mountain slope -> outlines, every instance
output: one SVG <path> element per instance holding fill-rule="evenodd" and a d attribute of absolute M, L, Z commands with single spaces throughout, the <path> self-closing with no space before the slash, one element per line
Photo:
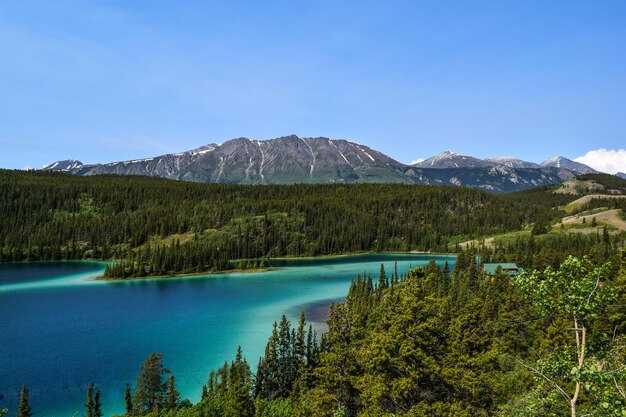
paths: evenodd
<path fill-rule="evenodd" d="M 493 166 L 492 164 L 477 158 L 448 151 L 444 151 L 419 163 L 413 164 L 414 167 L 421 168 L 437 168 L 441 169 L 446 168 L 472 168 Z"/>
<path fill-rule="evenodd" d="M 569 159 L 562 156 L 556 156 L 558 157 L 553 157 L 546 160 L 541 163 L 541 166 L 546 167 L 551 167 L 564 168 L 579 174 L 588 174 L 597 173 L 599 172 L 590 167 L 586 165 Z"/>
<path fill-rule="evenodd" d="M 483 160 L 491 163 L 495 166 L 505 166 L 511 168 L 540 168 L 540 165 L 535 163 L 521 160 L 521 159 L 509 157 L 496 157 L 492 158 L 487 158 Z"/>
<path fill-rule="evenodd" d="M 527 189 L 545 185 L 558 184 L 575 177 L 572 172 L 564 169 L 548 167 L 539 169 L 527 168 L 511 168 L 503 166 L 496 167 L 458 168 L 429 168 L 431 169 L 413 167 L 408 170 L 406 174 L 414 179 L 416 183 L 424 184 L 468 186 L 485 190 L 494 193 L 505 193 Z"/>
<path fill-rule="evenodd" d="M 80 169 L 85 165 L 83 163 L 77 160 L 69 159 L 71 160 L 65 160 L 57 161 L 51 164 L 44 167 L 43 170 L 46 171 L 58 171 L 65 172 L 74 171 Z"/>
<path fill-rule="evenodd" d="M 81 175 L 116 174 L 125 175 L 141 175 L 157 177 L 169 177 L 187 167 L 199 158 L 215 149 L 219 145 L 213 144 L 209 144 L 193 150 L 174 154 L 167 154 L 155 157 L 103 164 L 83 165 L 80 161 L 70 160 L 56 162 L 43 168 L 43 170 L 49 170 L 69 172 Z"/>
<path fill-rule="evenodd" d="M 294 135 L 264 141 L 252 140 L 245 138 L 234 139 L 226 142 L 211 152 L 196 160 L 185 169 L 178 172 L 172 178 L 205 182 L 242 183 L 310 183 L 333 182 L 411 182 L 403 174 L 404 164 L 368 147 L 344 140 L 333 140 L 326 138 L 302 138 Z"/>
<path fill-rule="evenodd" d="M 291 135 L 274 139 L 262 141 L 240 138 L 229 140 L 219 145 L 211 144 L 189 151 L 141 159 L 101 164 L 86 165 L 76 160 L 59 161 L 45 167 L 44 170 L 68 172 L 79 175 L 117 174 L 122 175 L 140 175 L 210 183 L 255 184 L 326 183 L 388 183 L 425 184 L 469 186 L 497 193 L 521 190 L 538 186 L 559 183 L 575 176 L 572 172 L 562 168 L 528 168 L 525 162 L 509 158 L 503 159 L 483 160 L 450 152 L 444 152 L 422 163 L 410 167 L 366 146 L 344 140 L 336 140 L 323 137 L 307 138 Z"/>

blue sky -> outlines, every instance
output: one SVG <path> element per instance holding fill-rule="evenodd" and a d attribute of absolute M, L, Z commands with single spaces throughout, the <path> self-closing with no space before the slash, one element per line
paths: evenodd
<path fill-rule="evenodd" d="M 73 158 L 89 163 L 138 158 L 188 149 L 241 136 L 264 139 L 290 134 L 350 139 L 372 147 L 406 163 L 448 149 L 481 157 L 511 155 L 534 161 L 561 154 L 573 159 L 599 147 L 617 151 L 626 145 L 626 1 L 338 1 L 166 1 L 55 1 L 3 0 L 0 6 L 0 168 L 38 167 L 58 159 Z"/>

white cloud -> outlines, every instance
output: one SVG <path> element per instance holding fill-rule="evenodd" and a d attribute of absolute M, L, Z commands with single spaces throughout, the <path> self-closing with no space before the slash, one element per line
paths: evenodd
<path fill-rule="evenodd" d="M 410 162 L 411 165 L 425 161 L 424 160 L 423 158 L 419 158 L 417 159 L 416 159 Z"/>
<path fill-rule="evenodd" d="M 32 170 L 33 168 L 32 166 L 28 165 L 25 166 L 21 169 L 24 170 Z"/>
<path fill-rule="evenodd" d="M 614 174 L 618 172 L 626 172 L 626 149 L 610 150 L 601 148 L 599 149 L 589 151 L 584 155 L 574 159 L 576 161 L 587 165 L 599 171 Z"/>

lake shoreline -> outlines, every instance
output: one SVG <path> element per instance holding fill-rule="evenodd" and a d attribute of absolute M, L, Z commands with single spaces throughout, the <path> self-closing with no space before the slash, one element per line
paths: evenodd
<path fill-rule="evenodd" d="M 234 269 L 215 271 L 196 272 L 183 274 L 161 275 L 155 276 L 151 275 L 143 277 L 130 277 L 124 278 L 97 276 L 94 280 L 112 282 L 121 281 L 160 279 L 195 278 L 200 278 L 212 275 L 219 275 L 267 272 L 278 270 L 283 266 L 272 266 L 268 268 L 248 269 Z M 352 252 L 344 254 L 298 257 L 284 257 L 270 258 L 274 261 L 296 261 L 300 260 L 305 261 L 320 261 L 347 258 L 362 255 L 422 255 L 445 256 L 456 256 L 455 253 L 426 252 L 420 251 L 398 252 L 378 252 L 366 251 L 364 252 Z M 103 262 L 116 262 L 114 261 L 100 261 Z"/>
<path fill-rule="evenodd" d="M 247 358 L 262 357 L 274 323 L 284 315 L 295 326 L 302 310 L 319 337 L 327 328 L 328 306 L 345 300 L 352 282 L 358 274 L 378 274 L 382 261 L 389 274 L 397 259 L 399 271 L 405 274 L 409 267 L 425 266 L 433 258 L 441 268 L 446 260 L 453 266 L 455 257 L 423 254 L 380 253 L 367 256 L 343 257 L 339 259 L 282 267 L 268 273 L 249 270 L 244 274 L 209 275 L 202 279 L 145 279 L 110 282 L 93 281 L 93 277 L 102 274 L 105 264 L 83 261 L 0 264 L 0 314 L 3 318 L 3 337 L 12 342 L 0 344 L 0 357 L 16 358 L 3 364 L 0 392 L 4 398 L 18 398 L 21 385 L 25 380 L 33 394 L 32 405 L 39 415 L 71 415 L 83 407 L 86 385 L 93 381 L 101 389 L 104 415 L 120 415 L 124 413 L 124 387 L 135 380 L 140 366 L 150 352 L 163 352 L 165 365 L 176 375 L 177 387 L 182 396 L 196 402 L 201 400 L 202 387 L 211 372 L 233 358 L 239 345 Z M 15 282 L 29 288 L 18 288 Z M 5 404 L 0 397 L 0 409 Z M 46 337 L 32 337 L 38 333 Z"/>
<path fill-rule="evenodd" d="M 120 281 L 143 280 L 149 280 L 153 279 L 157 280 L 165 279 L 188 278 L 201 278 L 213 275 L 219 275 L 255 273 L 274 271 L 282 268 L 271 267 L 269 268 L 247 269 L 237 269 L 218 271 L 212 271 L 188 273 L 182 274 L 164 275 L 137 277 L 131 277 L 123 278 L 98 276 L 93 280 L 111 282 Z"/>

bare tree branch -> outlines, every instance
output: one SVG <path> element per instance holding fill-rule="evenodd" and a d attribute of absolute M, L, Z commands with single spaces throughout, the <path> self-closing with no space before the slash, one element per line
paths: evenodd
<path fill-rule="evenodd" d="M 589 305 L 591 298 L 599 286 L 600 283 L 601 269 L 599 269 L 595 286 L 591 293 L 589 295 L 587 299 L 587 305 Z"/>
<path fill-rule="evenodd" d="M 523 361 L 518 358 L 515 359 L 524 367 L 532 371 L 536 374 L 540 376 L 546 381 L 555 387 L 558 391 L 568 403 L 571 403 L 571 398 L 556 382 L 545 375 L 544 373 L 537 369 L 525 364 Z"/>

